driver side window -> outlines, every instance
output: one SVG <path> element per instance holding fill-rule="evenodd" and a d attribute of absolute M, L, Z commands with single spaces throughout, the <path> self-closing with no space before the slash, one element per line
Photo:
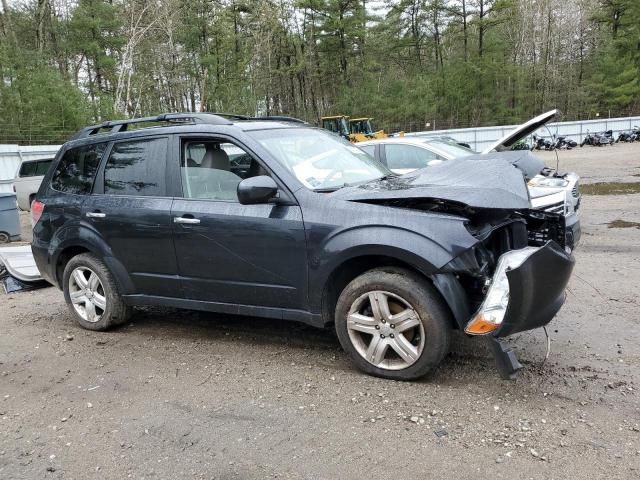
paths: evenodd
<path fill-rule="evenodd" d="M 223 201 L 238 201 L 237 194 L 237 186 L 243 179 L 260 175 L 268 175 L 265 169 L 248 152 L 234 144 L 226 141 L 213 139 L 199 140 L 188 140 L 182 141 L 181 166 L 181 181 L 184 198 L 205 199 Z"/>

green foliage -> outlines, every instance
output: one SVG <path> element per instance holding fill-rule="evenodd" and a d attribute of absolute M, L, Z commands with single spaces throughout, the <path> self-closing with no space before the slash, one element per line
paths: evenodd
<path fill-rule="evenodd" d="M 388 130 L 437 128 L 515 123 L 553 107 L 561 108 L 566 118 L 585 118 L 598 111 L 629 113 L 640 108 L 640 1 L 634 0 L 399 0 L 380 2 L 369 0 L 140 0 L 80 0 L 62 13 L 51 0 L 28 0 L 0 14 L 0 71 L 5 81 L 0 86 L 0 121 L 6 138 L 25 139 L 24 124 L 45 134 L 55 128 L 73 129 L 88 121 L 188 110 L 219 111 L 246 114 L 289 114 L 314 122 L 322 115 L 337 114 L 375 117 L 377 125 Z"/>
<path fill-rule="evenodd" d="M 24 142 L 39 143 L 46 141 L 52 143 L 61 142 L 71 134 L 87 124 L 91 120 L 90 105 L 83 94 L 74 86 L 63 79 L 59 72 L 45 66 L 31 65 L 20 67 L 11 72 L 9 83 L 0 84 L 0 142 L 20 140 Z M 7 80 L 9 72 L 5 69 L 4 74 Z"/>

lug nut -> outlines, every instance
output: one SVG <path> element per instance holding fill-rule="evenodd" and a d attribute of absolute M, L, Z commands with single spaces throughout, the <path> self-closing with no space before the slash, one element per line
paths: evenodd
<path fill-rule="evenodd" d="M 395 328 L 395 324 L 391 324 L 390 326 L 393 330 Z"/>
<path fill-rule="evenodd" d="M 394 338 L 394 334 L 392 334 L 394 333 L 390 334 L 390 338 L 394 339 L 392 338 Z"/>
<path fill-rule="evenodd" d="M 384 319 L 381 320 L 382 323 L 386 323 L 386 320 Z"/>
<path fill-rule="evenodd" d="M 383 339 L 386 337 L 384 336 L 386 335 L 382 334 L 381 333 L 380 338 L 384 338 Z"/>
<path fill-rule="evenodd" d="M 379 324 L 378 326 L 377 324 L 375 327 L 376 330 L 379 330 L 380 328 Z"/>

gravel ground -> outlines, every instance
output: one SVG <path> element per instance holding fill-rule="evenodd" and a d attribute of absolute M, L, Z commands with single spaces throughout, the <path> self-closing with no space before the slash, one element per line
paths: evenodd
<path fill-rule="evenodd" d="M 513 382 L 499 379 L 482 340 L 455 336 L 451 353 L 436 373 L 419 382 L 401 383 L 372 378 L 355 371 L 333 334 L 292 323 L 165 309 L 140 310 L 130 324 L 109 333 L 83 331 L 71 320 L 60 292 L 52 288 L 0 297 L 0 478 L 163 478 L 454 478 L 640 478 L 640 345 L 638 295 L 640 280 L 640 229 L 608 227 L 616 219 L 640 223 L 640 195 L 586 196 L 582 207 L 583 237 L 566 304 L 550 327 L 551 355 L 545 363 L 545 335 L 540 329 L 511 338 L 525 367 Z M 560 152 L 561 170 L 576 170 L 586 181 L 640 181 L 640 144 Z M 555 163 L 554 155 L 544 153 L 547 162 Z"/>

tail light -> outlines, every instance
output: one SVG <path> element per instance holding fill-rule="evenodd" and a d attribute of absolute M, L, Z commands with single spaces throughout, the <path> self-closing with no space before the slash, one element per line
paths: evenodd
<path fill-rule="evenodd" d="M 31 205 L 31 219 L 32 227 L 34 227 L 37 223 L 41 217 L 45 207 L 45 204 L 37 200 L 34 200 Z"/>

